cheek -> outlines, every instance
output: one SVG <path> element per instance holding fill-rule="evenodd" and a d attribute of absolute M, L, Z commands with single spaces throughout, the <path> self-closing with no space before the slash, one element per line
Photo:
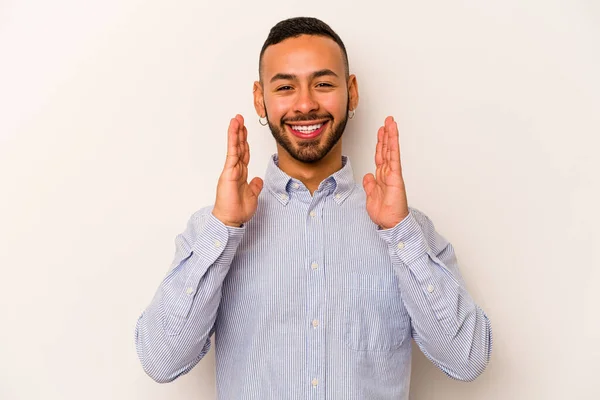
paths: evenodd
<path fill-rule="evenodd" d="M 340 120 L 346 113 L 347 101 L 347 97 L 338 95 L 332 96 L 323 97 L 320 102 L 320 106 L 328 112 L 333 115 L 336 120 Z"/>
<path fill-rule="evenodd" d="M 265 105 L 267 109 L 267 112 L 271 121 L 278 121 L 290 110 L 293 103 L 287 99 L 283 98 L 274 98 L 267 101 L 265 98 Z"/>

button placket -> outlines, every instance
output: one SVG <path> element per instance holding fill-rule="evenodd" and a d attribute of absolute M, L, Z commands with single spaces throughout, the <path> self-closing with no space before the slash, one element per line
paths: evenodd
<path fill-rule="evenodd" d="M 307 364 L 306 379 L 310 383 L 311 391 L 316 398 L 322 398 L 324 394 L 323 380 L 324 376 L 323 366 L 325 365 L 325 331 L 323 323 L 326 309 L 325 298 L 325 273 L 323 263 L 323 255 L 324 237 L 322 219 L 324 205 L 328 191 L 315 191 L 308 208 L 306 222 L 307 258 L 308 262 L 307 277 L 307 297 L 306 318 L 307 340 L 306 353 Z"/>

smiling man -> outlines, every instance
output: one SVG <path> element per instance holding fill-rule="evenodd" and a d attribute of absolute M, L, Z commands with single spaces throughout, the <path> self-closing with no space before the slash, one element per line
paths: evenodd
<path fill-rule="evenodd" d="M 295 18 L 282 21 L 272 28 L 259 57 L 259 81 L 254 83 L 254 104 L 262 125 L 268 125 L 277 143 L 277 152 L 268 161 L 264 181 L 257 177 L 248 182 L 249 149 L 243 116 L 238 115 L 230 121 L 224 168 L 217 185 L 215 203 L 192 214 L 184 231 L 177 236 L 175 259 L 150 304 L 138 319 L 135 336 L 138 355 L 146 373 L 159 382 L 169 382 L 190 371 L 208 352 L 214 332 L 218 399 L 408 399 L 411 367 L 411 338 L 434 364 L 452 379 L 471 381 L 481 374 L 490 360 L 492 341 L 490 321 L 466 290 L 452 244 L 437 232 L 431 220 L 421 211 L 408 206 L 401 165 L 398 126 L 391 115 L 378 130 L 374 161 L 376 174 L 367 174 L 360 185 L 354 181 L 350 160 L 342 154 L 342 137 L 348 120 L 354 116 L 359 100 L 357 78 L 351 74 L 344 43 L 328 25 L 315 18 Z"/>

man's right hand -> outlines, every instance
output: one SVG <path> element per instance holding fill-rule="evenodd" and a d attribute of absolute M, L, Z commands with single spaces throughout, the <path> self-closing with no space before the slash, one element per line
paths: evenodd
<path fill-rule="evenodd" d="M 230 122 L 228 133 L 227 155 L 224 168 L 218 182 L 215 205 L 212 212 L 214 216 L 226 225 L 238 227 L 250 220 L 256 211 L 258 200 L 258 196 L 263 187 L 263 180 L 258 177 L 253 178 L 251 182 L 247 183 L 248 175 L 248 166 L 250 158 L 250 152 L 247 140 L 247 130 L 242 116 L 238 114 Z"/>

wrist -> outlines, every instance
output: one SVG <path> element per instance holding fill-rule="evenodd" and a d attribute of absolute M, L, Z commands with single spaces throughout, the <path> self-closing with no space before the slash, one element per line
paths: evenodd
<path fill-rule="evenodd" d="M 382 223 L 378 224 L 379 229 L 384 230 L 391 229 L 395 227 L 406 219 L 410 214 L 410 212 L 406 213 L 396 220 L 392 222 Z"/>
<path fill-rule="evenodd" d="M 223 217 L 217 212 L 216 213 L 213 209 L 212 214 L 212 215 L 222 223 L 227 226 L 232 227 L 241 227 L 243 223 L 239 222 L 231 221 Z"/>

